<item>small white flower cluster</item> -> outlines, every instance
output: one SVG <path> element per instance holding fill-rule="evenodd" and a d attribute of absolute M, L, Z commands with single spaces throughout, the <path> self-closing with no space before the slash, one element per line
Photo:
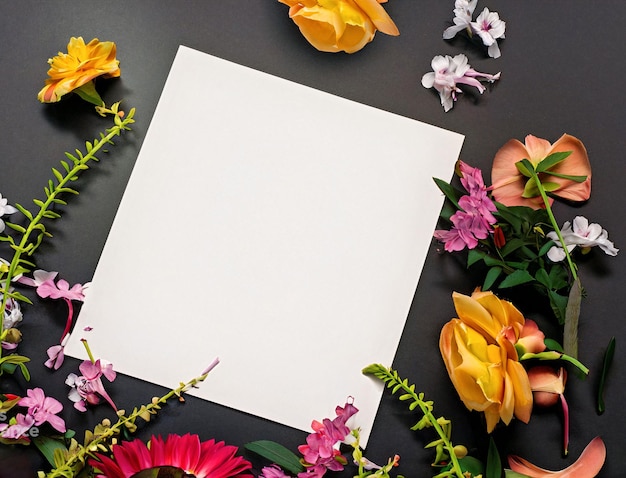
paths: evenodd
<path fill-rule="evenodd" d="M 481 73 L 471 68 L 465 55 L 461 54 L 452 57 L 439 55 L 434 57 L 431 63 L 433 71 L 425 74 L 422 78 L 422 85 L 426 88 L 434 88 L 438 91 L 444 111 L 448 112 L 453 106 L 458 94 L 463 92 L 457 85 L 462 84 L 476 87 L 481 94 L 486 90 L 479 80 L 494 82 L 500 78 L 500 73 L 492 74 Z M 451 39 L 462 30 L 466 30 L 470 36 L 477 34 L 488 49 L 488 55 L 493 58 L 499 58 L 501 54 L 497 41 L 500 38 L 504 38 L 505 28 L 505 22 L 500 19 L 498 13 L 491 12 L 486 7 L 474 22 L 472 18 L 478 0 L 455 0 L 453 25 L 446 29 L 443 34 L 443 39 Z"/>
<path fill-rule="evenodd" d="M 446 29 L 443 34 L 443 39 L 451 39 L 458 33 L 463 30 L 467 30 L 469 37 L 476 33 L 480 38 L 484 45 L 488 47 L 488 55 L 493 58 L 499 58 L 501 55 L 497 40 L 501 38 L 505 38 L 505 22 L 500 19 L 498 12 L 490 12 L 486 6 L 476 19 L 476 21 L 472 21 L 472 16 L 476 7 L 477 0 L 456 0 L 455 3 L 453 25 Z"/>
<path fill-rule="evenodd" d="M 573 221 L 573 225 L 568 221 L 565 222 L 561 230 L 561 235 L 569 253 L 577 247 L 581 248 L 584 252 L 590 248 L 596 246 L 600 247 L 607 255 L 616 256 L 619 250 L 614 245 L 608 238 L 608 232 L 596 223 L 589 224 L 588 219 L 583 216 L 577 216 Z M 547 253 L 548 258 L 554 262 L 559 262 L 564 260 L 566 256 L 556 232 L 552 231 L 547 234 L 548 238 L 553 240 L 555 244 Z"/>

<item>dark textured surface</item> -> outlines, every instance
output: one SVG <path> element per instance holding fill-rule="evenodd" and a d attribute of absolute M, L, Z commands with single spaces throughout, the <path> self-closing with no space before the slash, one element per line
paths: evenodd
<path fill-rule="evenodd" d="M 287 16 L 287 6 L 271 0 L 135 1 L 41 1 L 1 2 L 0 7 L 3 74 L 0 78 L 2 131 L 0 145 L 0 192 L 13 203 L 29 204 L 33 197 L 41 197 L 52 167 L 70 151 L 108 125 L 75 97 L 54 105 L 41 105 L 35 98 L 46 76 L 46 59 L 65 49 L 70 36 L 116 41 L 122 69 L 122 79 L 98 83 L 107 103 L 123 98 L 126 107 L 137 107 L 136 128 L 77 184 L 80 194 L 51 226 L 54 236 L 35 254 L 38 268 L 59 271 L 70 283 L 85 282 L 91 278 L 177 48 L 180 44 L 344 97 L 465 134 L 462 160 L 488 171 L 495 152 L 506 140 L 532 134 L 554 141 L 565 132 L 579 137 L 587 146 L 593 170 L 592 199 L 576 209 L 558 204 L 555 211 L 561 223 L 580 213 L 608 229 L 618 248 L 626 238 L 623 185 L 624 97 L 622 92 L 626 66 L 622 59 L 626 3 L 614 1 L 597 4 L 575 0 L 509 2 L 493 0 L 479 2 L 478 10 L 487 6 L 507 21 L 506 40 L 501 42 L 502 58 L 493 60 L 461 38 L 446 43 L 440 36 L 452 18 L 453 1 L 390 1 L 385 6 L 402 33 L 394 38 L 381 35 L 355 55 L 321 53 L 309 46 Z M 582 280 L 588 294 L 583 303 L 580 357 L 593 371 L 585 382 L 571 376 L 567 393 L 572 412 L 570 458 L 560 457 L 561 418 L 557 411 L 535 414 L 528 426 L 518 422 L 494 432 L 502 454 L 516 453 L 552 470 L 569 465 L 594 435 L 603 435 L 609 456 L 601 477 L 622 477 L 621 455 L 626 425 L 619 401 L 624 375 L 625 302 L 622 296 L 626 275 L 623 256 L 609 258 L 596 250 L 580 262 Z M 454 440 L 485 449 L 486 441 L 480 415 L 467 413 L 454 392 L 438 353 L 437 343 L 440 326 L 453 315 L 452 290 L 468 293 L 481 281 L 465 271 L 458 257 L 439 254 L 433 242 L 394 365 L 435 403 L 437 412 L 454 420 Z M 306 434 L 189 397 L 186 404 L 167 406 L 153 423 L 141 429 L 139 435 L 193 432 L 239 445 L 255 439 L 274 439 L 294 449 Z M 63 377 L 78 365 L 70 359 L 56 375 L 44 368 L 45 351 L 62 334 L 64 305 L 35 299 L 35 307 L 25 307 L 21 352 L 32 357 L 33 384 L 44 384 L 47 392 L 65 402 L 64 418 L 75 430 L 91 427 L 110 412 L 103 405 L 79 417 L 67 400 Z M 384 396 L 367 451 L 370 459 L 382 462 L 397 452 L 403 458 L 398 472 L 408 476 L 429 476 L 432 453 L 422 448 L 432 435 L 407 429 L 417 420 L 395 398 Z M 481 96 L 466 92 L 449 113 L 444 113 L 434 92 L 423 88 L 420 81 L 434 55 L 465 53 L 476 70 L 492 73 L 502 71 L 502 79 Z M 3 446 L 0 450 L 0 478 L 30 477 L 41 464 L 37 454 Z M 164 392 L 161 388 L 121 376 L 109 389 L 120 405 L 128 409 Z M 595 412 L 595 387 L 604 349 L 612 335 L 617 337 L 617 350 L 606 396 L 607 411 L 599 417 Z M 520 293 L 515 302 L 527 315 L 545 324 L 544 308 Z M 185 281 L 179 277 L 165 277 L 164 299 L 180 300 Z M 121 326 L 119 342 L 110 347 L 150 347 L 146 337 L 126 337 Z M 291 377 L 284 383 L 285 401 L 291 400 L 290 390 L 314 386 L 301 377 Z M 2 378 L 1 391 L 22 390 L 23 382 Z M 164 223 L 155 233 L 176 235 L 177 223 Z M 167 360 L 167 351 L 154 351 L 154 367 Z M 288 135 L 311 134 L 277 124 Z M 185 167 L 185 158 L 172 158 L 173 167 Z M 122 264 L 120 274 L 133 273 L 131 264 Z M 346 353 L 355 345 L 345 336 Z M 163 200 L 177 200 L 164 193 Z M 171 313 L 175 333 L 175 310 Z"/>

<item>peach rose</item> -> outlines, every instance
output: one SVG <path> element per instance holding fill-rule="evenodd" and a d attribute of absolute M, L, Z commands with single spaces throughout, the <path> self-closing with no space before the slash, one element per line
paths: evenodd
<path fill-rule="evenodd" d="M 440 335 L 440 351 L 450 378 L 461 399 L 468 409 L 484 412 L 488 431 L 492 431 L 501 419 L 506 425 L 515 417 L 526 423 L 530 418 L 533 400 L 528 375 L 518 359 L 518 355 L 515 345 L 523 337 L 525 348 L 529 347 L 538 352 L 546 348 L 544 344 L 539 345 L 539 340 L 528 340 L 531 334 L 542 338 L 543 334 L 534 327 L 524 326 L 530 323 L 512 303 L 500 299 L 491 292 L 475 291 L 471 297 L 454 292 L 453 299 L 458 317 L 453 319 L 444 326 Z"/>
<path fill-rule="evenodd" d="M 388 0 L 278 0 L 290 7 L 289 16 L 296 24 L 305 38 L 316 48 L 321 51 L 330 52 L 344 51 L 348 53 L 353 53 L 363 48 L 368 42 L 372 41 L 377 30 L 390 35 L 399 35 L 399 31 L 392 20 L 380 4 Z"/>
<path fill-rule="evenodd" d="M 49 103 L 59 101 L 64 95 L 87 85 L 97 77 L 111 78 L 120 76 L 119 62 L 116 58 L 116 45 L 112 42 L 101 42 L 97 39 L 92 40 L 86 45 L 82 37 L 72 37 L 67 46 L 68 53 L 60 53 L 53 58 L 48 60 L 50 67 L 48 71 L 49 78 L 45 81 L 45 85 L 38 95 L 39 101 Z M 93 97 L 100 99 L 93 87 L 89 94 Z M 97 104 L 97 100 L 88 99 Z"/>

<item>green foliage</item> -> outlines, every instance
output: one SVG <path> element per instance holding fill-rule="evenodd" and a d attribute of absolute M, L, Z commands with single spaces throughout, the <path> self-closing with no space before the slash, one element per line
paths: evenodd
<path fill-rule="evenodd" d="M 484 268 L 484 279 L 481 285 L 482 290 L 503 290 L 522 286 L 531 287 L 546 297 L 551 308 L 559 323 L 564 324 L 568 297 L 571 287 L 569 269 L 562 263 L 554 263 L 547 258 L 547 252 L 555 243 L 547 237 L 547 233 L 554 230 L 547 209 L 534 209 L 523 206 L 508 206 L 495 202 L 497 210 L 493 213 L 497 220 L 496 227 L 500 228 L 504 238 L 504 244 L 497 245 L 493 236 L 480 241 L 477 247 L 467 252 L 467 268 Z M 437 185 L 447 198 L 440 217 L 446 223 L 454 213 L 459 210 L 458 200 L 464 193 L 460 190 L 441 180 L 435 179 Z M 553 167 L 568 156 L 564 153 L 556 153 L 547 157 L 545 167 Z M 530 170 L 525 174 L 527 165 L 519 164 L 520 171 L 528 177 L 532 176 Z M 531 178 L 528 186 L 535 184 Z M 536 190 L 531 196 L 537 196 Z"/>
<path fill-rule="evenodd" d="M 379 364 L 372 364 L 362 370 L 365 375 L 372 375 L 383 382 L 393 395 L 400 393 L 398 397 L 400 401 L 408 402 L 409 411 L 419 408 L 424 416 L 410 429 L 419 430 L 427 428 L 432 428 L 437 432 L 438 438 L 427 444 L 425 448 L 434 448 L 436 455 L 432 466 L 440 469 L 440 473 L 434 478 L 444 478 L 448 477 L 467 478 L 480 475 L 483 471 L 473 474 L 476 463 L 472 460 L 465 460 L 465 466 L 458 457 L 451 439 L 452 423 L 442 416 L 437 418 L 433 413 L 433 402 L 425 400 L 424 393 L 415 393 L 415 384 L 410 384 L 407 379 L 402 379 L 396 371 Z M 469 477 L 464 472 L 470 472 Z"/>
<path fill-rule="evenodd" d="M 282 468 L 294 474 L 296 474 L 306 471 L 300 460 L 294 453 L 282 445 L 272 441 L 266 440 L 260 440 L 243 445 L 245 448 L 259 455 Z"/>
<path fill-rule="evenodd" d="M 616 342 L 615 337 L 612 337 L 609 343 L 605 352 L 604 357 L 600 379 L 598 384 L 597 403 L 597 411 L 599 415 L 605 412 L 604 392 L 607 377 L 613 361 L 615 350 L 615 346 Z"/>

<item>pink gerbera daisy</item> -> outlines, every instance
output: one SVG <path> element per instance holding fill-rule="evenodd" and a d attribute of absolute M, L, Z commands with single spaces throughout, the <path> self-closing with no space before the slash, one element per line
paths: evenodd
<path fill-rule="evenodd" d="M 182 436 L 171 434 L 164 440 L 159 436 L 153 436 L 147 445 L 139 439 L 114 445 L 112 449 L 112 458 L 101 454 L 97 454 L 98 460 L 90 459 L 90 463 L 99 473 L 95 475 L 99 478 L 130 478 L 144 471 L 162 467 L 174 469 L 178 472 L 170 476 L 192 476 L 198 478 L 210 478 L 252 477 L 252 475 L 244 472 L 252 467 L 250 462 L 239 456 L 235 456 L 237 447 L 212 440 L 201 442 L 198 435 L 187 434 Z"/>

